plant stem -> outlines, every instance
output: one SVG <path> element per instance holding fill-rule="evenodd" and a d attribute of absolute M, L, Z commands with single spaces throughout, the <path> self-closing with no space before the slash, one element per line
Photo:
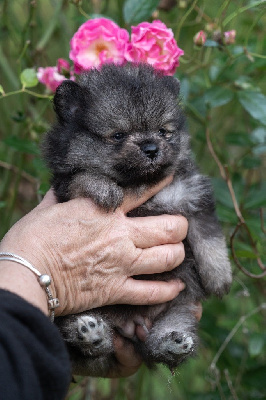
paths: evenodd
<path fill-rule="evenodd" d="M 184 15 L 181 20 L 178 27 L 176 34 L 176 40 L 178 44 L 179 39 L 180 31 L 184 23 L 188 16 L 193 10 L 198 0 L 194 0 L 191 6 Z"/>
<path fill-rule="evenodd" d="M 36 51 L 41 52 L 49 41 L 55 29 L 58 22 L 60 12 L 63 4 L 63 0 L 57 0 L 55 4 L 56 4 L 55 10 L 53 15 L 51 19 L 49 24 L 45 30 L 45 32 L 43 36 L 37 44 L 36 47 Z"/>
<path fill-rule="evenodd" d="M 254 8 L 260 5 L 262 5 L 262 1 L 261 0 L 256 2 L 240 8 L 236 10 L 236 11 L 232 13 L 224 20 L 223 25 L 224 27 L 233 19 L 243 12 L 249 9 Z"/>
<path fill-rule="evenodd" d="M 8 80 L 9 80 L 13 87 L 17 87 L 19 86 L 19 82 L 17 77 L 13 71 L 10 67 L 9 63 L 2 50 L 0 46 L 0 66 L 1 68 L 4 72 Z"/>
<path fill-rule="evenodd" d="M 250 312 L 246 315 L 241 317 L 234 327 L 230 332 L 226 338 L 216 354 L 211 363 L 210 368 L 211 371 L 215 371 L 216 367 L 216 365 L 221 355 L 233 337 L 241 326 L 247 319 L 261 311 L 261 310 L 266 309 L 266 303 L 262 303 L 262 304 Z"/>
<path fill-rule="evenodd" d="M 26 93 L 32 96 L 39 98 L 48 99 L 52 99 L 53 97 L 53 95 L 45 95 L 34 92 L 27 89 L 23 87 L 21 89 L 14 91 L 6 93 L 3 93 L 1 97 L 0 98 L 1 99 L 14 95 L 21 93 Z"/>

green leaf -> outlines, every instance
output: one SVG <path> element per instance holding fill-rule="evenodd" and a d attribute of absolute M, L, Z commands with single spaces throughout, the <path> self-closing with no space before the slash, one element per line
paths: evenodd
<path fill-rule="evenodd" d="M 209 39 L 204 43 L 204 47 L 218 47 L 220 46 L 216 41 L 210 40 Z"/>
<path fill-rule="evenodd" d="M 245 198 L 244 208 L 247 209 L 256 209 L 262 207 L 266 207 L 266 195 L 265 197 L 266 189 L 266 184 L 264 181 L 259 188 L 250 189 L 250 191 Z"/>
<path fill-rule="evenodd" d="M 159 3 L 159 0 L 126 0 L 124 4 L 123 12 L 125 21 L 127 24 L 136 23 L 137 23 L 146 19 L 153 13 L 157 7 Z"/>
<path fill-rule="evenodd" d="M 261 354 L 263 350 L 264 344 L 264 338 L 263 336 L 258 334 L 255 334 L 250 338 L 248 346 L 249 351 L 249 355 L 250 353 L 251 357 L 255 357 Z"/>
<path fill-rule="evenodd" d="M 228 144 L 232 145 L 245 147 L 254 146 L 254 142 L 249 134 L 245 132 L 230 132 L 225 136 L 225 140 Z"/>
<path fill-rule="evenodd" d="M 21 111 L 16 111 L 11 117 L 12 120 L 18 123 L 21 123 L 25 121 L 26 119 L 26 115 Z"/>
<path fill-rule="evenodd" d="M 13 136 L 8 136 L 3 142 L 7 145 L 11 147 L 20 152 L 37 155 L 41 154 L 40 153 L 39 149 L 36 143 L 27 139 L 23 139 Z"/>
<path fill-rule="evenodd" d="M 39 189 L 38 190 L 38 194 L 42 195 L 43 196 L 45 195 L 50 188 L 50 184 L 47 182 L 42 182 L 40 185 Z"/>
<path fill-rule="evenodd" d="M 212 183 L 215 195 L 216 200 L 222 205 L 229 209 L 230 209 L 234 211 L 234 208 L 231 196 L 227 186 L 225 182 L 220 178 L 212 178 Z"/>
<path fill-rule="evenodd" d="M 184 78 L 180 83 L 180 97 L 181 97 L 183 101 L 187 101 L 189 96 L 190 90 L 190 83 L 188 79 L 186 78 Z"/>
<path fill-rule="evenodd" d="M 239 258 L 246 258 L 257 259 L 257 255 L 254 252 L 246 250 L 237 250 L 239 251 L 235 251 L 236 256 Z"/>
<path fill-rule="evenodd" d="M 252 132 L 251 131 L 251 136 L 256 145 L 253 149 L 253 154 L 257 155 L 258 156 L 264 153 L 266 153 L 266 127 L 261 126 L 257 128 Z"/>
<path fill-rule="evenodd" d="M 258 390 L 263 390 L 265 394 L 265 383 L 266 369 L 266 365 L 258 365 L 253 368 L 247 369 L 246 370 L 243 376 L 242 381 L 243 382 L 245 382 L 245 386 L 249 386 L 250 387 L 255 388 Z M 261 399 L 265 399 L 265 397 L 261 397 Z"/>
<path fill-rule="evenodd" d="M 223 205 L 217 204 L 216 209 L 219 221 L 226 223 L 229 223 L 233 225 L 237 223 L 238 220 L 236 215 L 234 211 L 224 207 Z"/>
<path fill-rule="evenodd" d="M 204 96 L 205 104 L 210 106 L 211 107 L 218 107 L 226 104 L 231 101 L 233 97 L 233 93 L 230 89 L 221 87 L 212 87 L 206 91 Z"/>
<path fill-rule="evenodd" d="M 245 90 L 243 91 L 239 91 L 238 93 L 238 97 L 239 101 L 246 111 L 254 118 L 258 120 L 262 123 L 266 125 L 266 96 L 261 93 L 256 91 Z"/>
<path fill-rule="evenodd" d="M 21 74 L 20 75 L 20 80 L 23 86 L 23 87 L 27 88 L 28 87 L 33 87 L 37 85 L 38 84 L 38 80 L 37 75 L 35 69 L 28 69 L 30 68 L 23 70 Z"/>
<path fill-rule="evenodd" d="M 2 85 L 0 85 L 0 94 L 4 94 L 5 93 Z"/>
<path fill-rule="evenodd" d="M 0 208 L 5 208 L 7 206 L 7 202 L 5 201 L 0 201 Z"/>
<path fill-rule="evenodd" d="M 242 166 L 246 169 L 251 169 L 260 167 L 262 162 L 261 161 L 258 157 L 252 156 L 247 155 L 247 156 L 243 158 L 242 162 Z"/>
<path fill-rule="evenodd" d="M 245 90 L 250 90 L 254 91 L 255 87 L 253 86 L 251 78 L 248 76 L 241 75 L 234 81 L 234 85 L 238 88 Z"/>
<path fill-rule="evenodd" d="M 266 128 L 262 127 L 259 127 L 252 131 L 251 135 L 255 142 L 259 144 L 266 144 Z"/>

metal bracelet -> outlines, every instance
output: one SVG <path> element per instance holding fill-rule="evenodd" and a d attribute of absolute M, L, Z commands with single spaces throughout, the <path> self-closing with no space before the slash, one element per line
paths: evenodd
<path fill-rule="evenodd" d="M 50 318 L 53 323 L 54 319 L 54 314 L 55 316 L 54 310 L 55 308 L 59 307 L 59 300 L 58 298 L 54 298 L 49 287 L 51 284 L 51 278 L 49 275 L 45 274 L 41 274 L 33 265 L 23 258 L 22 257 L 12 253 L 6 252 L 0 252 L 0 261 L 3 260 L 12 261 L 20 264 L 26 267 L 32 271 L 35 275 L 37 275 L 39 283 L 44 289 L 46 293 L 48 302 L 48 308 L 50 311 Z"/>

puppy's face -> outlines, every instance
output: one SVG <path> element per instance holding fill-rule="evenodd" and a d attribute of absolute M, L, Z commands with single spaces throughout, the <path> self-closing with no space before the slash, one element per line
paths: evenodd
<path fill-rule="evenodd" d="M 175 161 L 178 151 L 178 138 L 175 133 L 174 127 L 169 123 L 160 125 L 153 129 L 139 129 L 135 131 L 123 131 L 119 130 L 113 133 L 105 142 L 109 148 L 108 152 L 112 160 L 112 175 L 115 176 L 118 182 L 121 186 L 132 186 L 144 183 L 154 183 L 159 181 L 174 170 Z"/>
<path fill-rule="evenodd" d="M 178 83 L 174 78 L 158 76 L 149 66 L 131 66 L 121 67 L 110 65 L 105 67 L 100 71 L 95 70 L 83 76 L 78 84 L 69 81 L 62 84 L 57 91 L 55 98 L 55 108 L 64 131 L 64 136 L 67 146 L 66 163 L 74 169 L 87 169 L 107 176 L 114 180 L 123 187 L 140 185 L 144 183 L 156 183 L 175 170 L 179 159 L 181 138 L 184 133 L 184 118 L 177 102 L 178 88 Z"/>

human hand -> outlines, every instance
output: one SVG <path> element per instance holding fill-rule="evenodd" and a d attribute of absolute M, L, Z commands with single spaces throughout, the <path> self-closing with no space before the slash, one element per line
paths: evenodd
<path fill-rule="evenodd" d="M 80 312 L 88 309 L 110 304 L 150 304 L 163 303 L 172 299 L 184 288 L 184 284 L 177 281 L 169 282 L 134 280 L 132 275 L 155 273 L 170 270 L 179 265 L 184 260 L 184 248 L 182 242 L 187 232 L 187 222 L 184 217 L 167 215 L 154 217 L 134 218 L 129 218 L 125 215 L 131 210 L 137 207 L 164 187 L 171 180 L 167 179 L 143 195 L 140 199 L 126 198 L 121 207 L 112 213 L 108 213 L 94 205 L 91 200 L 82 198 L 72 200 L 66 203 L 57 204 L 53 192 L 49 191 L 41 203 L 25 217 L 16 223 L 4 239 L 1 245 L 3 250 L 18 254 L 28 260 L 42 273 L 46 273 L 52 276 L 52 290 L 54 297 L 59 297 L 60 307 L 56 310 L 56 315 L 62 315 Z"/>

